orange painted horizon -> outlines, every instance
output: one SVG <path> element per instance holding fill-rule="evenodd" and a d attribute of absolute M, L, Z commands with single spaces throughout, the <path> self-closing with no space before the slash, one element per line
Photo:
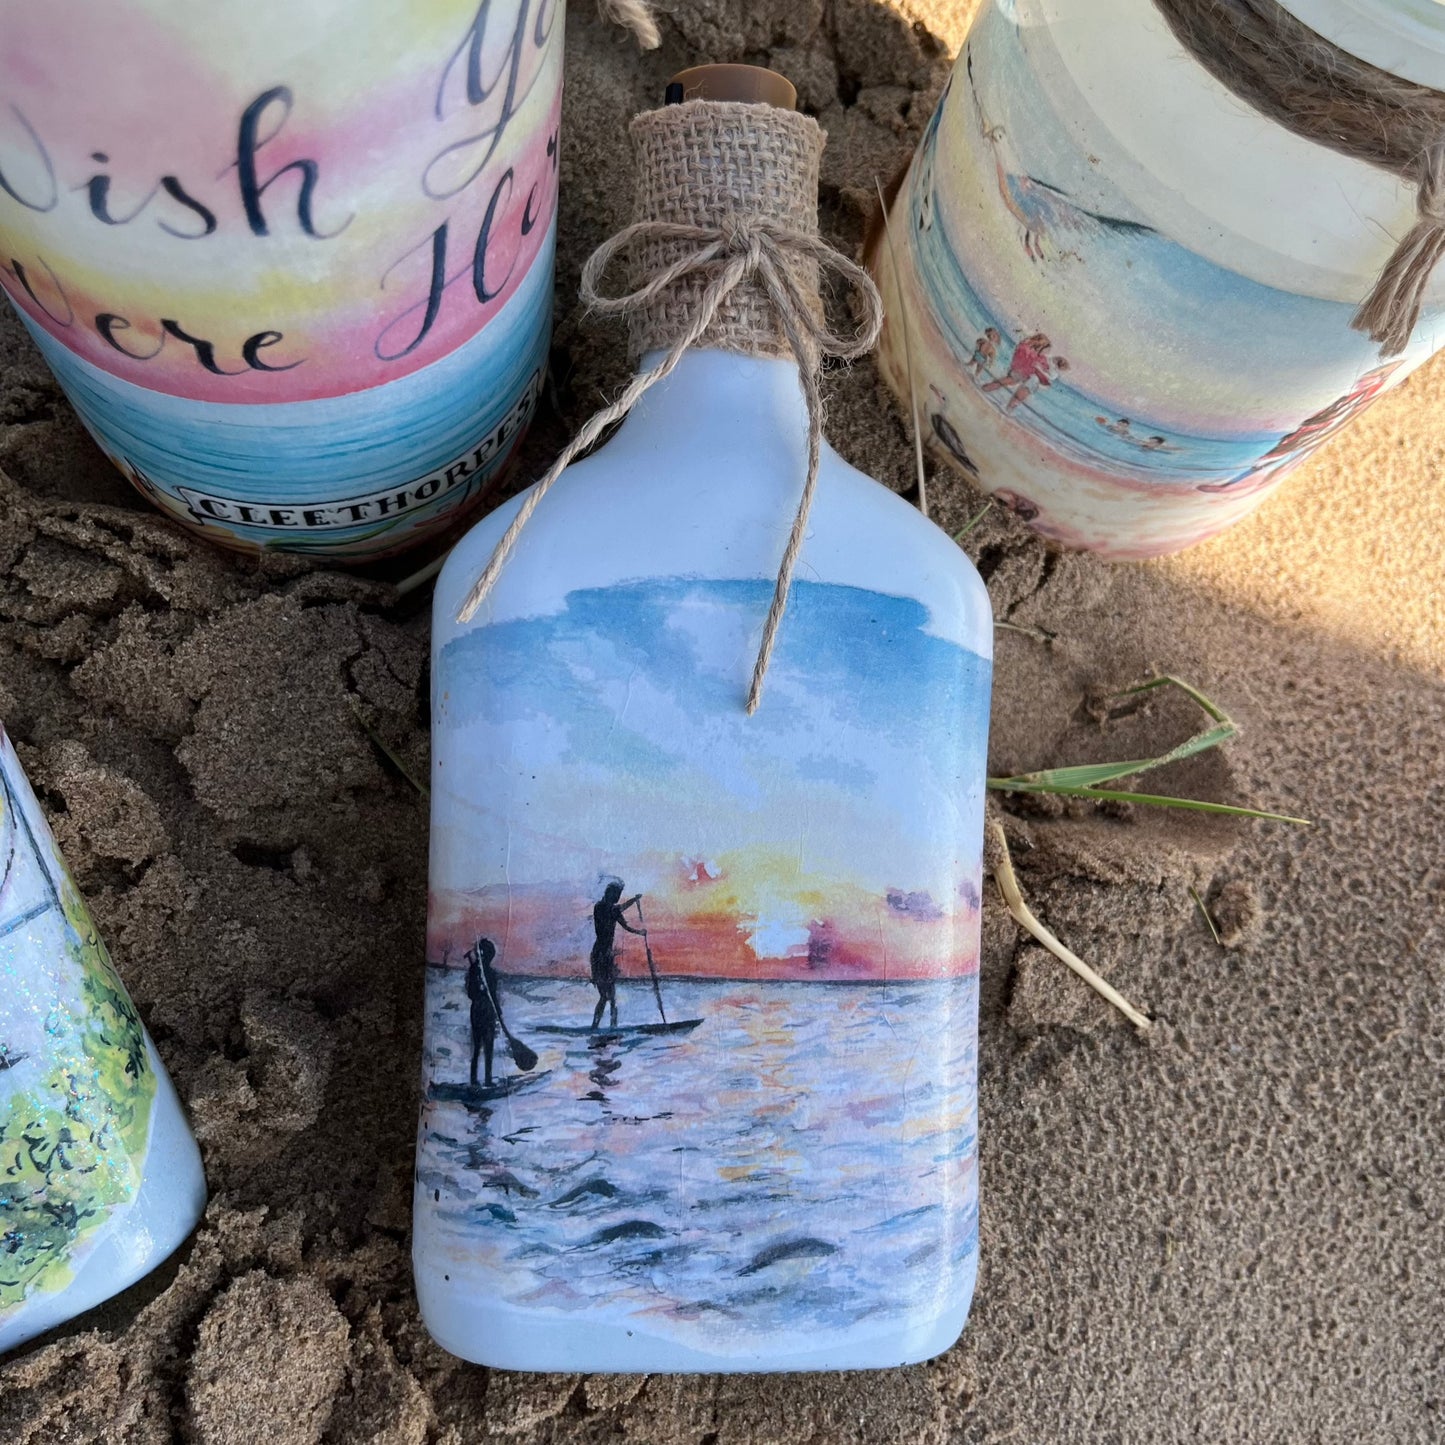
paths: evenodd
<path fill-rule="evenodd" d="M 718 865 L 701 860 L 673 861 L 666 869 L 639 867 L 640 885 L 626 882 L 626 897 L 642 892 L 641 910 L 657 971 L 663 975 L 704 978 L 875 982 L 962 977 L 977 971 L 978 909 L 976 899 L 956 897 L 948 908 L 925 893 L 890 888 L 880 895 L 846 883 L 823 884 L 793 874 L 775 858 L 764 860 L 731 858 Z M 593 935 L 592 908 L 603 890 L 552 885 L 496 886 L 474 890 L 434 892 L 429 900 L 428 961 L 457 964 L 478 936 L 490 938 L 498 948 L 497 968 L 508 973 L 587 979 Z M 621 978 L 646 978 L 649 969 L 642 938 L 617 931 L 617 958 Z M 638 927 L 638 909 L 628 911 L 628 922 Z"/>

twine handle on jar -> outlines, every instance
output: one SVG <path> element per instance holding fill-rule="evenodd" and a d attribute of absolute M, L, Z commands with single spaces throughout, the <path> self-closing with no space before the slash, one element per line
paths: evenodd
<path fill-rule="evenodd" d="M 1445 254 L 1445 137 L 1431 146 L 1421 159 L 1417 188 L 1417 220 L 1391 256 L 1371 292 L 1352 320 L 1351 326 L 1379 343 L 1384 356 L 1396 355 L 1407 347 L 1419 318 L 1426 289 L 1439 261 Z"/>
<path fill-rule="evenodd" d="M 1384 357 L 1401 353 L 1409 344 L 1429 281 L 1445 250 L 1445 93 L 1372 65 L 1334 44 L 1296 18 L 1281 0 L 1153 0 L 1182 47 L 1235 95 L 1295 134 L 1347 156 L 1381 167 L 1417 185 L 1417 220 L 1393 252 L 1350 324 L 1377 342 Z"/>
<path fill-rule="evenodd" d="M 815 493 L 821 452 L 823 407 L 818 383 L 821 358 L 856 359 L 874 346 L 882 324 L 882 303 L 873 281 L 862 268 L 817 236 L 759 219 L 729 217 L 710 227 L 655 220 L 635 222 L 604 242 L 589 259 L 582 273 L 581 294 L 589 308 L 603 315 L 633 315 L 644 312 L 683 281 L 696 285 L 708 277 L 690 320 L 657 364 L 636 375 L 615 401 L 592 416 L 526 498 L 456 616 L 460 624 L 471 620 L 499 575 L 532 513 L 567 466 L 628 412 L 646 391 L 670 374 L 686 351 L 703 339 L 727 298 L 746 282 L 754 282 L 765 291 L 773 316 L 796 360 L 808 418 L 807 466 L 803 489 L 780 565 L 747 696 L 748 714 L 757 710 Z M 851 336 L 832 331 L 797 282 L 792 261 L 802 260 L 831 271 L 851 289 L 861 305 L 862 318 Z M 638 241 L 687 248 L 632 291 L 616 296 L 604 296 L 599 288 L 606 270 L 618 255 Z"/>

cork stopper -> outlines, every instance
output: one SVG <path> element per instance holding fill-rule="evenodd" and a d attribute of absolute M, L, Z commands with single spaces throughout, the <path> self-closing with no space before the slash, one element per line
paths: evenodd
<path fill-rule="evenodd" d="M 682 72 L 674 83 L 784 97 L 777 83 L 786 88 L 787 106 L 768 100 L 688 99 L 637 115 L 631 125 L 638 165 L 634 219 L 719 231 L 762 220 L 781 230 L 816 237 L 819 164 L 826 136 L 815 120 L 796 111 L 793 87 L 782 77 L 756 66 L 705 66 Z M 754 355 L 780 356 L 793 354 L 762 282 L 749 276 L 725 298 L 700 344 Z M 694 318 L 711 276 L 695 271 L 672 284 L 629 318 L 634 354 L 671 346 Z M 699 241 L 651 238 L 637 249 L 633 279 L 638 286 L 698 249 Z M 815 260 L 790 252 L 784 262 L 808 307 L 821 319 L 818 266 Z"/>
<path fill-rule="evenodd" d="M 724 101 L 768 105 L 787 110 L 796 110 L 797 92 L 793 84 L 779 73 L 762 67 L 741 64 L 719 63 L 688 68 L 674 75 L 667 89 L 669 103 L 693 100 Z"/>

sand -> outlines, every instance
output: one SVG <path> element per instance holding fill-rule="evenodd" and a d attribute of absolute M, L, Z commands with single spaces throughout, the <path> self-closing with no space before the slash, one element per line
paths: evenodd
<path fill-rule="evenodd" d="M 1157 668 L 1187 675 L 1245 724 L 1237 745 L 1159 776 L 1160 784 L 1311 816 L 1315 829 L 1018 806 L 1005 815 L 1023 889 L 1059 934 L 1160 1022 L 1147 1042 L 1015 929 L 990 894 L 982 975 L 982 1281 L 964 1342 L 933 1364 L 878 1376 L 669 1379 L 492 1374 L 451 1360 L 424 1335 L 411 1291 L 408 1235 L 426 864 L 424 804 L 358 725 L 357 710 L 411 767 L 425 760 L 425 606 L 353 578 L 214 554 L 146 511 L 90 445 L 12 320 L 0 323 L 0 709 L 195 1123 L 214 1195 L 201 1230 L 175 1260 L 126 1294 L 0 1365 L 0 1440 L 28 1445 L 68 1442 L 450 1445 L 486 1440 L 726 1445 L 760 1442 L 1426 1442 L 1445 1434 L 1440 1322 L 1445 1315 L 1445 1103 L 1442 739 L 1445 735 L 1444 368 L 1428 368 L 1328 448 L 1246 525 L 1193 553 L 1141 567 L 1050 555 L 1010 522 L 990 518 L 968 540 L 1001 618 L 1054 635 L 999 634 L 993 770 L 1113 757 L 1185 735 L 1195 718 L 1176 700 L 1111 719 L 1096 698 Z M 873 184 L 905 158 L 942 82 L 968 7 L 935 0 L 903 16 L 865 0 L 675 0 L 660 53 L 643 58 L 580 5 L 569 19 L 555 417 L 533 435 L 520 476 L 527 479 L 627 366 L 620 335 L 581 324 L 570 301 L 584 254 L 627 217 L 624 123 L 676 67 L 705 59 L 768 60 L 790 72 L 833 136 L 825 168 L 824 225 L 845 244 L 859 242 Z M 909 444 L 867 364 L 831 381 L 832 436 L 850 459 L 901 490 L 910 486 Z M 931 491 L 941 523 L 957 528 L 974 504 L 964 485 L 939 473 Z M 1226 942 L 1213 942 L 1188 891 L 1210 899 Z"/>

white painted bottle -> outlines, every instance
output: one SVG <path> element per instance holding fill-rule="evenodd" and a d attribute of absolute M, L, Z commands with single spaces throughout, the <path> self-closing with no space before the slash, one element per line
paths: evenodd
<path fill-rule="evenodd" d="M 0 1354 L 110 1298 L 151 1271 L 182 1243 L 201 1217 L 207 1195 L 200 1156 L 168 1077 L 77 894 L 8 739 L 0 727 Z"/>
<path fill-rule="evenodd" d="M 432 850 L 423 1079 L 414 1222 L 415 1279 L 427 1328 L 450 1352 L 500 1368 L 599 1371 L 782 1370 L 894 1366 L 931 1357 L 956 1340 L 968 1311 L 977 1267 L 975 1063 L 981 857 L 991 644 L 988 595 L 960 549 L 909 505 L 823 447 L 817 498 L 759 709 L 744 711 L 750 673 L 806 465 L 807 420 L 795 362 L 703 346 L 647 393 L 603 450 L 566 471 L 537 510 L 473 621 L 456 615 L 523 497 L 484 520 L 457 546 L 438 583 L 434 612 Z"/>

